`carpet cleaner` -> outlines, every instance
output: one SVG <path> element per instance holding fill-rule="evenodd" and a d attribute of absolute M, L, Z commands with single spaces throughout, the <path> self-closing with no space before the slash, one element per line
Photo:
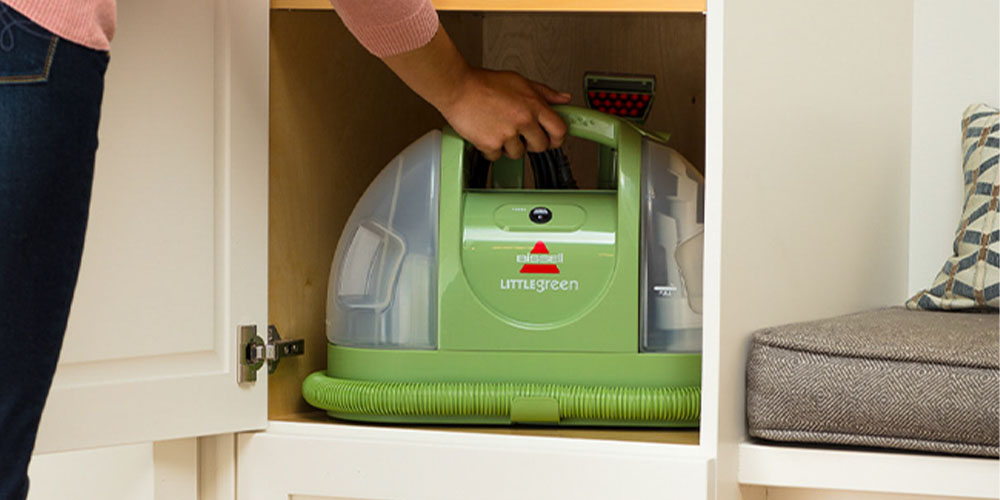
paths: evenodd
<path fill-rule="evenodd" d="M 592 141 L 613 152 L 600 166 L 599 176 L 614 181 L 604 189 L 578 189 L 561 151 L 531 158 L 535 186 L 526 189 L 523 160 L 489 162 L 450 128 L 428 132 L 393 159 L 367 188 L 345 226 L 331 266 L 327 307 L 328 369 L 311 374 L 302 384 L 305 400 L 336 418 L 371 422 L 455 424 L 517 424 L 688 427 L 698 425 L 700 404 L 702 235 L 704 215 L 704 178 L 686 159 L 665 144 L 663 134 L 649 132 L 633 121 L 592 109 L 556 105 L 570 136 Z"/>

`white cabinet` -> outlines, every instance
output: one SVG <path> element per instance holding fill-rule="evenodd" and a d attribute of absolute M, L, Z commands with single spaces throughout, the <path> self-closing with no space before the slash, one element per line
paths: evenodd
<path fill-rule="evenodd" d="M 348 214 L 372 177 L 413 139 L 443 124 L 435 112 L 405 89 L 378 61 L 362 51 L 332 12 L 276 11 L 272 14 L 271 89 L 271 244 L 270 319 L 284 333 L 307 336 L 306 358 L 285 361 L 271 379 L 271 422 L 266 432 L 241 434 L 237 440 L 238 496 L 239 500 L 373 498 L 611 498 L 704 500 L 711 497 L 715 482 L 714 445 L 696 431 L 532 429 L 469 429 L 372 426 L 334 422 L 300 402 L 299 384 L 308 371 L 325 367 L 325 286 L 333 250 Z M 701 14 L 446 13 L 441 21 L 469 60 L 496 68 L 514 69 L 575 92 L 586 69 L 655 67 L 657 74 L 668 76 L 677 90 L 659 93 L 656 118 L 696 155 L 704 150 L 705 17 Z M 580 181 L 587 170 L 574 163 L 574 173 Z M 715 366 L 705 366 L 703 377 L 714 377 Z M 582 37 L 592 45 L 577 44 Z"/>
<path fill-rule="evenodd" d="M 270 90 L 268 86 L 268 6 L 266 0 L 142 1 L 120 4 L 121 30 L 112 55 L 91 226 L 75 310 L 39 440 L 39 452 L 145 442 L 130 449 L 140 466 L 157 452 L 148 442 L 201 435 L 193 456 L 190 442 L 160 449 L 164 461 L 184 466 L 153 469 L 175 477 L 176 498 L 214 500 L 425 498 L 587 498 L 756 499 L 781 486 L 780 498 L 831 498 L 834 490 L 988 497 L 996 460 L 942 458 L 881 461 L 916 471 L 955 467 L 970 489 L 907 486 L 905 473 L 875 487 L 846 474 L 822 474 L 833 458 L 863 462 L 867 452 L 806 450 L 801 455 L 778 447 L 745 443 L 743 373 L 748 334 L 759 327 L 902 302 L 908 291 L 907 253 L 911 253 L 911 143 L 914 115 L 914 7 L 912 1 L 709 0 L 702 44 L 705 162 L 707 180 L 702 427 L 685 436 L 454 429 L 352 425 L 302 413 L 297 383 L 323 360 L 322 305 L 331 250 L 351 207 L 379 166 L 370 158 L 393 153 L 437 122 L 434 113 L 357 48 L 334 43 L 309 44 L 311 33 L 344 29 L 330 17 L 311 17 L 303 25 L 272 33 Z M 270 318 L 288 335 L 312 334 L 305 359 L 284 361 L 268 397 L 266 376 L 254 385 L 236 384 L 236 325 L 256 324 L 261 332 Z M 475 62 L 499 60 L 482 53 L 501 25 L 476 14 L 450 20 L 449 30 Z M 296 219 L 276 198 L 295 197 L 315 209 Z M 640 44 L 663 59 L 685 44 Z M 360 108 L 353 92 L 380 93 L 371 108 Z M 296 50 L 306 63 L 285 71 Z M 297 121 L 275 122 L 278 107 Z M 294 144 L 274 139 L 278 135 L 305 139 Z M 198 495 L 183 478 L 198 477 Z M 775 470 L 803 470 L 799 479 Z M 564 68 L 557 56 L 544 62 Z"/>
<path fill-rule="evenodd" d="M 222 496 L 199 496 L 199 444 L 196 438 L 141 443 L 35 455 L 28 470 L 31 482 L 28 500 L 58 500 L 71 498 L 75 500 L 194 500 L 198 498 L 226 498 Z M 213 491 L 203 487 L 203 491 Z"/>
<path fill-rule="evenodd" d="M 785 447 L 746 443 L 739 448 L 739 481 L 744 484 L 786 488 L 801 488 L 830 491 L 863 491 L 875 494 L 890 494 L 991 499 L 1000 494 L 1000 467 L 995 459 L 990 459 L 879 451 L 860 451 L 802 447 Z"/>
<path fill-rule="evenodd" d="M 706 499 L 713 488 L 712 461 L 694 446 L 557 437 L 544 437 L 389 427 L 373 427 L 344 424 L 297 422 L 272 422 L 267 432 L 242 434 L 238 441 L 239 451 L 238 500 L 256 500 L 360 498 L 436 499 L 572 499 L 644 498 Z"/>
<path fill-rule="evenodd" d="M 148 1 L 120 2 L 120 25 L 107 78 L 90 223 L 78 287 L 61 358 L 41 424 L 36 453 L 162 440 L 262 428 L 266 425 L 266 380 L 254 385 L 237 385 L 237 325 L 250 324 L 266 328 L 267 240 L 267 1 Z"/>

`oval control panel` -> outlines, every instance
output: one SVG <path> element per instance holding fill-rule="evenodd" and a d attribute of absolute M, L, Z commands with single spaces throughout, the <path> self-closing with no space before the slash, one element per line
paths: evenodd
<path fill-rule="evenodd" d="M 497 226 L 504 231 L 526 232 L 535 231 L 568 232 L 575 231 L 584 225 L 587 218 L 586 211 L 580 206 L 573 204 L 549 204 L 543 205 L 514 203 L 501 205 L 494 211 L 494 220 Z"/>

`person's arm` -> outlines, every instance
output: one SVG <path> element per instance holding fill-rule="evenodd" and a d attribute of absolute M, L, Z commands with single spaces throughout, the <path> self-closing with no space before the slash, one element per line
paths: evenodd
<path fill-rule="evenodd" d="M 439 22 L 430 0 L 330 0 L 341 18 L 360 43 L 382 60 L 414 91 L 438 109 L 455 130 L 492 160 L 504 153 L 518 159 L 526 150 L 536 152 L 561 145 L 566 132 L 566 125 L 548 105 L 568 103 L 571 95 L 557 92 L 542 84 L 528 80 L 514 72 L 499 72 L 470 67 L 458 51 Z"/>
<path fill-rule="evenodd" d="M 560 117 L 548 105 L 570 102 L 570 95 L 557 92 L 540 83 L 531 81 L 513 72 L 497 72 L 469 66 L 450 40 L 443 27 L 439 27 L 432 40 L 421 48 L 381 58 L 409 87 L 439 110 L 456 131 L 483 152 L 488 159 L 495 160 L 503 153 L 512 158 L 520 158 L 526 150 L 536 152 L 560 146 L 566 133 L 566 126 Z"/>

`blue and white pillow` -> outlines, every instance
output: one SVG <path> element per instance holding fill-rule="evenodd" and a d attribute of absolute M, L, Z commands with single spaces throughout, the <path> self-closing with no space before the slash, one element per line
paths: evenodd
<path fill-rule="evenodd" d="M 965 189 L 965 204 L 953 247 L 953 255 L 948 258 L 931 286 L 912 297 L 906 304 L 909 309 L 955 310 L 962 309 L 997 310 L 1000 305 L 1000 211 L 997 206 L 1000 192 L 1000 132 L 1000 109 L 983 104 L 977 104 L 966 108 L 962 123 L 962 146 Z"/>

